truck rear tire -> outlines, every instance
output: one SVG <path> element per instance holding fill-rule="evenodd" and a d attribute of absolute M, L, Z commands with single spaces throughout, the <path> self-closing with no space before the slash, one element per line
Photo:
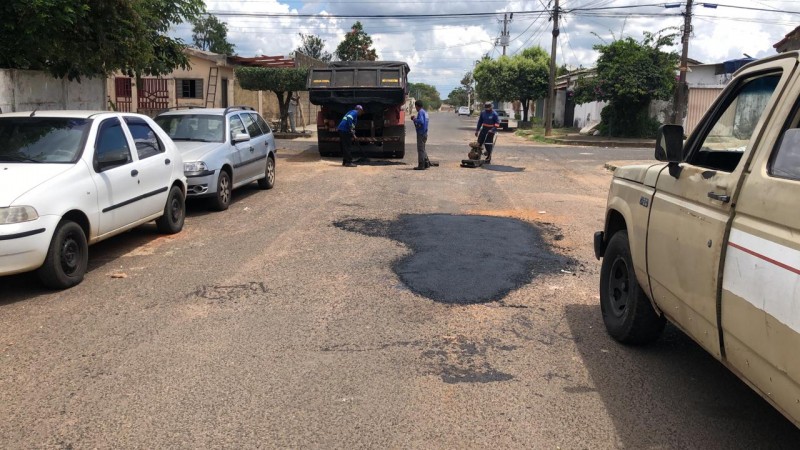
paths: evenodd
<path fill-rule="evenodd" d="M 656 340 L 661 334 L 665 325 L 665 319 L 655 311 L 650 301 L 638 283 L 632 261 L 627 231 L 619 231 L 612 236 L 606 249 L 601 268 L 600 281 L 600 301 L 603 320 L 608 333 L 616 340 L 624 344 L 645 344 Z"/>
<path fill-rule="evenodd" d="M 323 142 L 319 142 L 318 145 L 319 153 L 321 157 L 336 157 L 341 156 L 341 149 L 339 143 Z"/>

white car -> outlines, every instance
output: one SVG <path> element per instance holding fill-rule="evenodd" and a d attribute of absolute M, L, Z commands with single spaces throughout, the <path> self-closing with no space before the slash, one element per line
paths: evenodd
<path fill-rule="evenodd" d="M 464 115 L 469 116 L 470 114 L 470 112 L 469 107 L 465 106 L 461 106 L 460 108 L 459 106 L 457 113 L 459 116 Z"/>
<path fill-rule="evenodd" d="M 68 288 L 81 282 L 87 269 L 89 245 L 153 220 L 161 232 L 172 234 L 181 231 L 184 222 L 186 182 L 181 155 L 169 137 L 149 117 L 130 113 L 78 111 L 35 111 L 33 112 L 0 114 L 0 276 L 36 270 L 43 284 L 54 289 Z"/>
<path fill-rule="evenodd" d="M 244 106 L 232 106 L 224 109 L 218 108 L 180 109 L 159 114 L 155 120 L 176 144 L 184 159 L 184 171 L 188 181 L 188 197 L 209 198 L 212 208 L 220 211 L 229 208 L 233 189 L 257 181 L 260 189 L 270 189 L 275 185 L 276 171 L 276 146 L 274 136 L 268 124 L 253 108 Z"/>

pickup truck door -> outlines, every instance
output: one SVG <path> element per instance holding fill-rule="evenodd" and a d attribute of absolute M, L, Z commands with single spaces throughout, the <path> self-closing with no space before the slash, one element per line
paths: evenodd
<path fill-rule="evenodd" d="M 800 211 L 797 206 L 800 194 L 800 78 L 796 76 L 781 97 L 782 101 L 771 119 L 772 126 L 764 136 L 748 170 L 736 203 L 736 210 L 725 254 L 721 294 L 721 324 L 725 358 L 729 366 L 745 378 L 781 411 L 800 426 Z"/>
<path fill-rule="evenodd" d="M 794 65 L 794 60 L 779 59 L 741 73 L 715 101 L 684 147 L 684 162 L 671 169 L 665 168 L 659 176 L 651 208 L 647 242 L 647 259 L 652 298 L 662 312 L 717 358 L 722 358 L 720 341 L 718 307 L 722 255 L 725 245 L 736 196 L 745 167 L 758 146 L 770 113 L 786 84 Z"/>

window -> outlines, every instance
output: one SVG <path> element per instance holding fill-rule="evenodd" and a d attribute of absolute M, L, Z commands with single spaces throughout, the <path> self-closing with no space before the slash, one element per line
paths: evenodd
<path fill-rule="evenodd" d="M 239 134 L 247 134 L 245 127 L 238 115 L 234 115 L 229 118 L 230 132 L 232 138 Z"/>
<path fill-rule="evenodd" d="M 39 163 L 71 163 L 76 161 L 80 156 L 85 144 L 91 121 L 87 119 L 43 117 L 11 117 L 0 119 L 0 162 Z"/>
<path fill-rule="evenodd" d="M 781 78 L 781 73 L 755 76 L 742 82 L 737 92 L 731 94 L 716 112 L 716 117 L 712 127 L 702 130 L 700 135 L 693 141 L 698 144 L 693 146 L 694 150 L 686 160 L 693 165 L 726 172 L 733 172 L 741 159 L 756 129 L 758 123 L 773 95 Z"/>
<path fill-rule="evenodd" d="M 177 82 L 177 94 L 178 98 L 203 99 L 203 79 L 179 79 Z"/>
<path fill-rule="evenodd" d="M 254 138 L 263 134 L 257 123 L 255 122 L 249 114 L 245 113 L 239 115 L 243 119 L 246 126 L 251 137 Z"/>
<path fill-rule="evenodd" d="M 121 125 L 118 119 L 114 118 L 104 121 L 100 126 L 97 139 L 95 146 L 95 155 L 94 155 L 96 167 L 99 170 L 126 164 L 132 161 L 130 149 Z"/>
<path fill-rule="evenodd" d="M 769 169 L 769 173 L 771 176 L 796 180 L 800 180 L 800 129 L 793 128 L 785 131 L 783 137 L 778 141 L 778 146 L 771 159 Z"/>
<path fill-rule="evenodd" d="M 134 140 L 138 156 L 140 160 L 156 155 L 165 151 L 164 145 L 160 140 L 157 135 L 147 123 L 143 119 L 135 117 L 126 117 L 125 121 L 129 129 Z"/>
<path fill-rule="evenodd" d="M 267 134 L 271 133 L 271 129 L 267 123 L 259 114 L 255 113 L 251 113 L 251 114 L 265 134 Z"/>
<path fill-rule="evenodd" d="M 175 114 L 166 114 L 157 117 L 154 121 L 175 141 L 223 142 L 224 142 L 224 125 L 223 118 L 217 115 Z"/>

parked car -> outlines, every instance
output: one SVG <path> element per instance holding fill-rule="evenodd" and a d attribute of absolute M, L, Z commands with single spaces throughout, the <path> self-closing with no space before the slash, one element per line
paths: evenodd
<path fill-rule="evenodd" d="M 500 121 L 501 128 L 506 132 L 509 128 L 509 117 L 505 110 L 496 110 L 497 115 L 498 114 Z"/>
<path fill-rule="evenodd" d="M 654 156 L 659 162 L 622 167 L 615 170 L 607 201 L 604 229 L 594 235 L 595 256 L 603 259 L 600 271 L 600 311 L 608 333 L 623 344 L 643 344 L 658 339 L 668 319 L 800 427 L 800 226 L 796 205 L 800 192 L 800 73 L 797 68 L 800 52 L 786 52 L 740 68 L 685 142 L 682 125 L 664 125 L 658 132 Z M 734 402 L 729 408 L 741 407 Z"/>
<path fill-rule="evenodd" d="M 89 245 L 155 219 L 159 231 L 170 234 L 180 232 L 184 224 L 186 187 L 182 159 L 174 143 L 150 118 L 137 114 L 77 111 L 36 111 L 34 112 L 0 114 L 0 247 L 0 276 L 36 270 L 42 283 L 51 288 L 62 289 L 76 285 L 83 280 L 87 267 Z"/>
<path fill-rule="evenodd" d="M 176 144 L 183 157 L 184 169 L 188 184 L 188 197 L 208 198 L 213 208 L 221 211 L 229 207 L 234 189 L 255 181 L 263 189 L 270 189 L 274 186 L 276 174 L 276 147 L 273 133 L 266 121 L 251 107 L 235 106 L 226 108 L 196 109 L 183 109 L 165 112 L 156 117 L 156 121 Z"/>
<path fill-rule="evenodd" d="M 469 116 L 470 114 L 470 109 L 466 106 L 462 106 L 458 108 L 457 114 L 460 116 L 465 115 L 465 116 Z"/>

